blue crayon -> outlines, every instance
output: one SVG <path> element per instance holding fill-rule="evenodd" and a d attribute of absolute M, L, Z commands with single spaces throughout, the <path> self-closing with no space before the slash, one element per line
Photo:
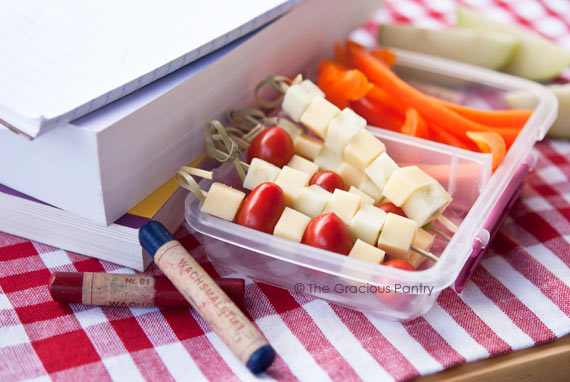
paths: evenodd
<path fill-rule="evenodd" d="M 252 372 L 257 374 L 267 369 L 274 360 L 276 353 L 263 336 L 215 282 L 168 231 L 163 225 L 155 221 L 150 221 L 139 229 L 139 240 L 141 245 L 150 255 L 158 266 L 180 292 L 220 337 L 232 351 L 246 366 Z"/>

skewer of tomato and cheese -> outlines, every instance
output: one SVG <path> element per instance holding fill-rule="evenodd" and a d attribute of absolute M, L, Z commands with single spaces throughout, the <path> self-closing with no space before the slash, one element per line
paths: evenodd
<path fill-rule="evenodd" d="M 348 108 L 341 111 L 322 97 L 314 84 L 306 80 L 289 88 L 284 97 L 283 108 L 294 120 L 302 122 L 309 130 L 324 139 L 324 142 L 300 132 L 297 126 L 282 119 L 286 134 L 295 138 L 289 144 L 297 153 L 305 156 L 289 154 L 279 159 L 278 165 L 256 157 L 249 152 L 250 163 L 242 185 L 253 192 L 245 199 L 245 193 L 219 183 L 214 183 L 203 201 L 202 211 L 230 221 L 240 220 L 241 203 L 248 204 L 249 197 L 256 193 L 258 187 L 271 184 L 282 192 L 283 208 L 274 209 L 279 213 L 279 219 L 273 218 L 271 227 L 262 230 L 296 241 L 305 240 L 304 228 L 317 218 L 331 214 L 341 221 L 353 239 L 357 240 L 359 248 L 365 247 L 362 242 L 387 252 L 392 256 L 409 259 L 414 254 L 418 253 L 434 260 L 438 259 L 417 244 L 418 223 L 426 223 L 442 211 L 451 199 L 442 186 L 415 166 L 399 168 L 386 152 L 385 145 L 365 129 L 366 121 Z M 318 168 L 336 170 L 351 190 L 335 189 L 332 193 L 308 184 Z M 384 198 L 392 200 L 414 219 L 386 213 L 369 204 Z M 258 138 L 265 138 L 273 130 L 279 135 L 278 127 L 265 130 Z"/>
<path fill-rule="evenodd" d="M 313 140 L 314 151 L 310 154 L 314 161 L 321 169 L 338 172 L 347 185 L 361 190 L 376 199 L 384 197 L 403 209 L 407 216 L 417 221 L 419 225 L 425 225 L 438 218 L 447 228 L 454 231 L 458 228 L 441 214 L 450 202 L 452 198 L 437 181 L 415 166 L 398 171 L 399 167 L 386 152 L 385 145 L 366 130 L 366 120 L 348 108 L 341 110 L 324 98 L 322 92 L 317 91 L 318 87 L 308 79 L 286 88 L 281 109 L 294 120 L 299 121 L 315 134 L 324 139 L 323 146 L 315 157 L 317 143 Z M 303 147 L 309 137 L 298 136 Z M 396 171 L 395 179 L 390 181 Z M 389 184 L 388 190 L 384 189 Z"/>

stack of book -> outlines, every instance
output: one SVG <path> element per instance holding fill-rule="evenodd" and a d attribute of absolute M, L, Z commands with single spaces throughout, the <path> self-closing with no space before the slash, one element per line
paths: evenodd
<path fill-rule="evenodd" d="M 160 220 L 170 229 L 175 229 L 183 220 L 184 190 L 179 189 L 172 178 L 177 169 L 200 158 L 203 151 L 203 127 L 210 119 L 222 119 L 229 108 L 253 104 L 252 88 L 269 73 L 295 74 L 302 71 L 310 73 L 317 58 L 329 54 L 334 43 L 366 20 L 379 5 L 376 1 L 363 0 L 353 3 L 335 0 L 332 8 L 326 0 L 282 1 L 213 2 L 211 7 L 202 2 L 176 0 L 159 9 L 143 8 L 134 0 L 103 8 L 70 1 L 47 6 L 24 0 L 3 5 L 6 22 L 0 37 L 4 60 L 0 68 L 0 217 L 0 230 L 141 270 L 149 263 L 137 241 L 137 229 L 150 218 Z M 328 16 L 316 22 L 325 7 Z"/>

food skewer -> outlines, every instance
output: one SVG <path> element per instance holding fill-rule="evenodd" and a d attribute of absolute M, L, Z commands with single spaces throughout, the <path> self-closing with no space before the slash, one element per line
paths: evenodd
<path fill-rule="evenodd" d="M 426 228 L 425 226 L 426 229 L 434 232 L 443 237 L 449 241 L 451 240 L 451 237 L 446 233 L 442 230 L 435 226 L 432 221 L 432 223 L 428 224 Z"/>
<path fill-rule="evenodd" d="M 281 76 L 269 76 L 255 88 L 255 98 L 263 107 L 273 108 L 281 104 L 283 110 L 296 122 L 301 122 L 324 142 L 303 134 L 298 126 L 277 117 L 267 118 L 263 111 L 255 109 L 230 110 L 228 117 L 233 126 L 226 128 L 218 121 L 210 121 L 206 126 L 206 154 L 221 162 L 232 162 L 238 172 L 244 188 L 252 190 L 251 197 L 262 185 L 271 184 L 281 195 L 283 208 L 277 212 L 283 215 L 279 221 L 296 222 L 305 228 L 309 221 L 328 213 L 335 213 L 346 226 L 351 228 L 353 238 L 361 238 L 378 247 L 385 249 L 394 256 L 407 258 L 412 251 L 435 262 L 438 258 L 413 241 L 420 227 L 437 220 L 454 233 L 458 228 L 441 214 L 452 198 L 438 182 L 416 166 L 400 167 L 387 155 L 385 145 L 365 129 L 366 121 L 349 108 L 341 110 L 325 99 L 324 94 L 315 84 L 299 75 L 294 80 Z M 202 211 L 230 221 L 237 217 L 239 225 L 241 203 L 248 203 L 245 193 L 215 182 L 208 193 L 201 191 L 193 176 L 212 178 L 212 173 L 184 167 L 177 174 L 177 181 L 195 194 L 202 204 Z M 272 131 L 285 136 L 287 141 L 278 141 L 280 148 L 295 145 L 295 151 L 304 156 L 294 155 L 293 148 L 285 158 L 265 158 L 255 143 L 263 141 Z M 351 190 L 333 189 L 332 193 L 315 186 L 306 187 L 319 167 L 337 172 Z M 379 201 L 383 197 L 402 209 L 408 217 L 383 212 L 375 214 L 364 204 Z M 258 93 L 265 84 L 280 94 L 276 99 L 264 101 Z M 287 232 L 280 234 L 276 228 L 274 234 L 301 242 L 303 231 L 289 237 Z M 241 161 L 237 155 L 248 149 L 248 164 Z M 285 132 L 280 128 L 267 126 L 280 122 L 287 127 Z M 443 237 L 450 238 L 443 231 L 436 229 Z M 275 224 L 267 232 L 272 233 Z"/>
<path fill-rule="evenodd" d="M 364 130 L 366 121 L 347 108 L 342 111 L 324 98 L 324 93 L 313 83 L 309 80 L 303 80 L 299 74 L 292 82 L 282 76 L 278 78 L 270 76 L 256 86 L 256 99 L 260 99 L 257 92 L 264 84 L 270 83 L 272 87 L 280 92 L 278 99 L 282 99 L 282 108 L 294 121 L 303 123 L 309 130 L 325 140 L 325 147 L 316 158 L 310 158 L 320 165 L 334 167 L 336 163 L 345 175 L 363 182 L 362 178 L 355 178 L 353 174 L 363 171 L 373 181 L 384 197 L 384 189 L 392 174 L 398 167 L 385 152 L 385 147 L 370 148 L 369 142 L 378 141 L 371 134 Z M 434 179 L 423 173 L 418 176 L 431 178 L 422 186 L 430 188 L 428 194 L 437 193 L 436 197 L 431 198 L 432 203 L 439 199 L 436 211 L 428 216 L 410 216 L 422 226 L 436 219 L 440 221 L 450 232 L 456 232 L 458 227 L 441 213 L 451 200 L 450 196 Z M 414 207 L 425 203 L 425 195 L 420 195 L 425 191 L 417 189 L 412 202 L 408 202 L 410 212 L 422 210 Z M 334 125 L 334 122 L 344 115 L 347 123 Z M 361 141 L 354 149 L 350 150 L 347 146 L 356 141 Z M 277 105 L 276 99 L 268 103 L 271 105 Z M 267 106 L 267 102 L 261 100 L 261 106 Z M 401 203 L 394 203 L 400 206 L 407 201 L 402 199 Z M 351 164 L 343 160 L 343 153 L 345 157 Z"/>
<path fill-rule="evenodd" d="M 437 257 L 430 252 L 424 250 L 420 248 L 413 245 L 411 246 L 411 250 L 432 261 L 436 262 L 438 261 L 438 257 Z"/>
<path fill-rule="evenodd" d="M 219 217 L 232 221 L 235 217 L 245 196 L 245 193 L 215 182 L 208 193 L 202 191 L 193 176 L 210 179 L 214 178 L 212 172 L 185 166 L 177 172 L 176 178 L 181 186 L 191 191 L 199 200 L 202 204 L 202 210 Z M 248 182 L 248 176 L 246 172 L 252 167 L 246 165 L 234 156 L 235 148 L 227 139 L 231 140 L 224 131 L 224 127 L 218 121 L 213 121 L 208 124 L 206 131 L 211 133 L 213 127 L 220 135 L 224 146 L 218 145 L 207 139 L 207 145 L 211 145 L 207 153 L 219 160 L 232 162 L 238 168 L 243 170 L 245 174 L 242 178 L 245 186 Z M 283 188 L 285 196 L 290 198 L 287 204 L 294 206 L 294 188 L 304 189 L 308 182 L 308 175 L 298 170 L 285 166 L 281 169 L 255 157 L 251 165 L 255 167 L 260 163 L 265 166 L 273 166 L 279 171 L 275 184 Z M 357 194 L 335 189 L 334 195 L 349 195 L 356 203 L 356 207 L 345 219 L 345 224 L 349 224 L 352 217 L 361 204 L 362 197 Z M 336 202 L 327 201 L 324 211 L 317 212 L 330 212 L 341 213 L 344 198 Z M 437 261 L 437 257 L 415 246 L 412 246 L 405 251 L 412 250 L 433 261 Z M 248 188 L 256 188 L 260 184 L 265 183 L 254 180 Z M 411 245 L 413 236 L 408 239 Z M 213 194 L 209 201 L 217 200 L 209 203 L 208 199 Z M 296 179 L 302 179 L 299 183 Z M 414 221 L 414 227 L 418 226 Z M 250 178 L 256 176 L 251 174 Z M 408 219 L 401 216 L 401 219 Z"/>
<path fill-rule="evenodd" d="M 204 203 L 206 199 L 207 192 L 201 190 L 193 175 L 210 180 L 213 179 L 213 173 L 211 172 L 191 167 L 183 166 L 176 172 L 175 178 L 178 184 L 182 187 L 188 190 L 193 193 L 200 203 Z"/>
<path fill-rule="evenodd" d="M 225 127 L 218 120 L 213 120 L 208 122 L 205 128 L 205 154 L 221 162 L 231 161 L 236 169 L 242 181 L 245 179 L 245 175 L 249 167 L 247 163 L 242 162 L 238 157 L 240 149 L 234 139 L 230 138 Z"/>
<path fill-rule="evenodd" d="M 437 220 L 449 230 L 454 233 L 457 232 L 458 228 L 454 223 L 442 214 L 438 214 L 437 216 L 436 214 L 436 220 Z M 435 229 L 434 232 L 436 232 Z"/>

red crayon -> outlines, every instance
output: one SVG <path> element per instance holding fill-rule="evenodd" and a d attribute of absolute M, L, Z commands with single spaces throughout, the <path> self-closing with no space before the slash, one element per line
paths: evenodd
<path fill-rule="evenodd" d="M 170 307 L 191 308 L 189 303 L 166 277 L 162 276 L 157 277 L 141 274 L 120 274 L 83 272 L 54 272 L 50 278 L 48 285 L 50 293 L 55 301 L 81 303 L 89 305 L 139 307 Z M 216 282 L 221 288 L 239 307 L 243 308 L 245 284 L 243 279 L 235 278 L 217 278 Z"/>

